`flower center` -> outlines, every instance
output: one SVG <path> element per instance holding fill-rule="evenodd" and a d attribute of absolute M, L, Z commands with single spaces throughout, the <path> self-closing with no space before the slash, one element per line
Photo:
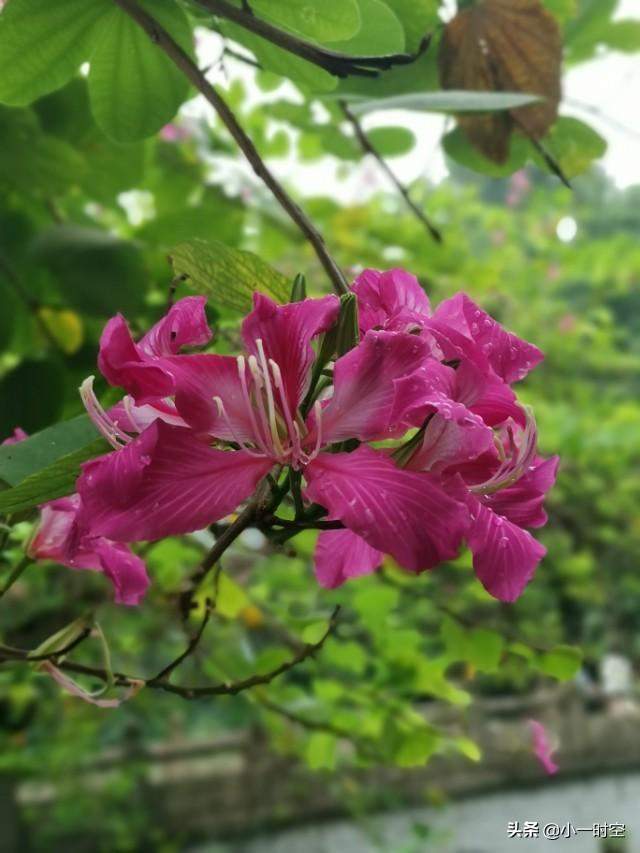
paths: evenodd
<path fill-rule="evenodd" d="M 256 343 L 257 355 L 237 356 L 238 375 L 243 400 L 252 429 L 254 448 L 239 438 L 220 397 L 213 397 L 219 414 L 225 421 L 230 432 L 238 444 L 250 454 L 260 456 L 265 455 L 298 469 L 307 464 L 319 454 L 322 440 L 321 406 L 318 400 L 314 405 L 316 435 L 313 449 L 309 452 L 302 447 L 307 434 L 307 428 L 300 413 L 291 409 L 279 365 L 272 359 L 267 359 L 262 339 L 257 339 Z"/>

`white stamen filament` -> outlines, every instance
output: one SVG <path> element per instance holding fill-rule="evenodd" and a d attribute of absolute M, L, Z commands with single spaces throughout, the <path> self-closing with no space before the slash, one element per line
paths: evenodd
<path fill-rule="evenodd" d="M 98 400 L 93 389 L 94 376 L 90 376 L 84 380 L 79 389 L 81 398 L 87 412 L 91 420 L 98 430 L 114 449 L 118 450 L 127 445 L 132 439 L 118 427 L 118 425 L 111 419 Z"/>
<path fill-rule="evenodd" d="M 267 400 L 268 420 L 274 446 L 281 457 L 285 454 L 279 436 L 276 415 L 275 403 L 271 378 L 262 340 L 257 338 L 256 343 L 260 360 L 260 365 L 264 379 L 264 386 Z"/>
<path fill-rule="evenodd" d="M 248 364 L 255 386 L 255 397 L 257 412 L 262 430 L 261 434 L 266 447 L 271 447 L 273 444 L 273 439 L 271 431 L 263 393 L 264 381 L 259 365 L 255 356 L 251 355 L 248 359 Z"/>
<path fill-rule="evenodd" d="M 503 459 L 499 468 L 493 476 L 485 482 L 472 487 L 471 491 L 478 494 L 492 494 L 517 482 L 533 462 L 537 449 L 537 428 L 532 412 L 529 408 L 525 406 L 526 424 L 522 434 L 519 447 L 516 442 L 513 430 L 510 426 L 507 431 L 511 454 L 505 457 L 504 450 L 501 455 Z"/>
<path fill-rule="evenodd" d="M 263 455 L 263 454 L 256 451 L 251 448 L 247 447 L 240 437 L 239 437 L 225 408 L 222 399 L 218 396 L 214 396 L 213 400 L 217 408 L 219 417 L 222 417 L 230 433 L 240 448 L 245 450 L 250 455 L 259 457 Z"/>
<path fill-rule="evenodd" d="M 123 406 L 128 417 L 135 431 L 139 433 L 143 431 L 140 427 L 133 410 L 133 401 L 131 396 L 127 395 L 122 399 Z"/>
<path fill-rule="evenodd" d="M 254 434 L 256 444 L 265 454 L 269 455 L 269 449 L 255 417 L 254 408 L 248 387 L 246 375 L 246 362 L 244 356 L 238 356 L 237 361 L 239 378 L 241 383 L 242 393 L 243 398 L 251 423 Z M 259 389 L 256 395 L 259 396 Z"/>
<path fill-rule="evenodd" d="M 280 396 L 281 406 L 290 439 L 293 446 L 293 456 L 298 457 L 301 452 L 300 437 L 299 432 L 295 427 L 288 402 L 280 369 L 277 363 L 269 358 L 269 365 L 271 369 L 275 386 Z"/>

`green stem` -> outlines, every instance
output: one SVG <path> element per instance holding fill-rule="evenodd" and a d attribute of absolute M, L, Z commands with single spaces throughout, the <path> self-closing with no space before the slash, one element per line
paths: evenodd
<path fill-rule="evenodd" d="M 25 555 L 13 569 L 4 585 L 0 591 L 0 598 L 3 597 L 20 577 L 27 567 L 34 562 L 29 556 Z"/>

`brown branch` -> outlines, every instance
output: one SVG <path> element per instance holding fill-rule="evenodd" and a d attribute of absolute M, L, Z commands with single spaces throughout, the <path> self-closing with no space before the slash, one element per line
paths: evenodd
<path fill-rule="evenodd" d="M 355 56 L 334 51 L 304 40 L 254 15 L 249 9 L 239 8 L 226 0 L 196 0 L 200 5 L 218 17 L 226 19 L 288 52 L 321 68 L 337 77 L 359 76 L 376 77 L 381 70 L 386 70 L 395 66 L 411 64 L 428 48 L 432 34 L 426 34 L 415 54 L 391 54 L 380 56 Z"/>
<path fill-rule="evenodd" d="M 176 668 L 180 666 L 196 649 L 200 642 L 210 619 L 212 611 L 212 606 L 211 602 L 207 600 L 205 604 L 205 614 L 198 629 L 189 641 L 184 651 L 168 664 L 155 676 L 146 683 L 149 684 L 153 682 L 159 682 L 168 678 Z"/>
<path fill-rule="evenodd" d="M 311 245 L 331 281 L 336 292 L 340 294 L 348 292 L 348 285 L 343 273 L 329 253 L 319 232 L 304 212 L 290 196 L 261 158 L 255 146 L 238 121 L 232 110 L 191 58 L 159 23 L 133 0 L 112 0 L 145 31 L 153 42 L 162 50 L 212 106 L 247 159 L 256 175 L 262 180 Z"/>
<path fill-rule="evenodd" d="M 92 626 L 87 626 L 80 634 L 66 645 L 57 650 L 37 655 L 25 650 L 3 645 L 0 644 L 0 656 L 8 660 L 25 660 L 28 662 L 37 662 L 48 661 L 55 662 L 59 658 L 68 654 L 90 636 L 92 630 Z"/>
<path fill-rule="evenodd" d="M 57 663 L 59 669 L 77 674 L 93 677 L 105 683 L 110 683 L 120 687 L 135 687 L 139 689 L 141 683 L 146 687 L 172 693 L 188 700 L 219 695 L 235 695 L 256 686 L 264 686 L 269 684 L 279 676 L 292 669 L 318 653 L 336 626 L 340 608 L 336 606 L 331 616 L 324 634 L 316 643 L 305 643 L 292 658 L 264 674 L 256 674 L 244 679 L 205 686 L 189 686 L 173 685 L 165 678 L 158 680 L 154 678 L 147 680 L 133 677 L 120 672 L 109 673 L 106 669 L 67 661 Z M 27 650 L 16 649 L 0 646 L 0 662 L 21 660 L 28 663 L 36 658 L 30 658 Z M 57 652 L 47 658 L 55 658 L 62 653 Z"/>
<path fill-rule="evenodd" d="M 371 142 L 358 119 L 342 99 L 339 103 L 345 117 L 352 126 L 356 138 L 363 152 L 372 156 L 391 181 L 404 200 L 408 207 L 416 217 L 425 227 L 432 238 L 438 243 L 442 243 L 442 235 L 440 231 L 429 219 L 411 198 L 407 188 L 400 181 L 386 161 Z"/>

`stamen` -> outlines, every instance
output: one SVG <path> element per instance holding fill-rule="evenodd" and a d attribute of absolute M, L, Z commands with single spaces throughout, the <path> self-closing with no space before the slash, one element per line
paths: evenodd
<path fill-rule="evenodd" d="M 300 436 L 299 431 L 294 428 L 295 427 L 286 395 L 280 369 L 277 363 L 269 358 L 269 365 L 271 368 L 275 385 L 279 393 L 281 403 L 281 407 L 285 420 L 289 437 L 293 448 L 293 455 L 297 458 L 301 451 Z"/>
<path fill-rule="evenodd" d="M 125 446 L 132 441 L 131 437 L 122 431 L 115 422 L 111 419 L 98 400 L 93 389 L 94 376 L 89 376 L 84 380 L 79 389 L 81 398 L 84 405 L 90 418 L 100 433 L 114 449 L 118 450 Z"/>
<path fill-rule="evenodd" d="M 274 446 L 281 457 L 285 455 L 278 432 L 277 425 L 275 403 L 269 369 L 262 341 L 261 339 L 256 339 L 256 345 L 258 350 L 262 372 L 264 379 L 264 388 L 267 400 L 268 418 L 272 438 Z"/>
<path fill-rule="evenodd" d="M 122 400 L 123 406 L 128 417 L 135 431 L 139 433 L 143 431 L 140 427 L 140 425 L 136 418 L 134 412 L 133 401 L 130 395 L 126 395 Z"/>
<path fill-rule="evenodd" d="M 263 393 L 264 381 L 259 364 L 255 356 L 251 355 L 248 359 L 248 365 L 256 387 L 255 398 L 257 411 L 260 421 L 263 439 L 265 446 L 272 446 L 273 440 Z"/>
<path fill-rule="evenodd" d="M 222 400 L 219 396 L 214 396 L 213 400 L 217 408 L 219 417 L 222 417 L 226 424 L 235 442 L 250 455 L 257 457 L 261 457 L 263 454 L 247 446 L 238 435 L 227 413 Z"/>
<path fill-rule="evenodd" d="M 243 355 L 237 357 L 238 372 L 241 385 L 243 399 L 250 419 L 252 428 L 257 446 L 267 455 L 270 455 L 268 444 L 259 427 L 254 412 L 254 408 L 249 391 L 246 376 L 246 362 Z M 259 396 L 259 388 L 256 395 Z"/>
<path fill-rule="evenodd" d="M 522 433 L 519 447 L 516 441 L 512 426 L 507 427 L 507 434 L 511 456 L 505 456 L 503 450 L 503 460 L 499 468 L 492 477 L 483 483 L 471 487 L 471 491 L 478 494 L 492 494 L 517 482 L 530 466 L 535 458 L 537 450 L 537 428 L 531 409 L 525 407 L 526 421 L 525 427 Z"/>

